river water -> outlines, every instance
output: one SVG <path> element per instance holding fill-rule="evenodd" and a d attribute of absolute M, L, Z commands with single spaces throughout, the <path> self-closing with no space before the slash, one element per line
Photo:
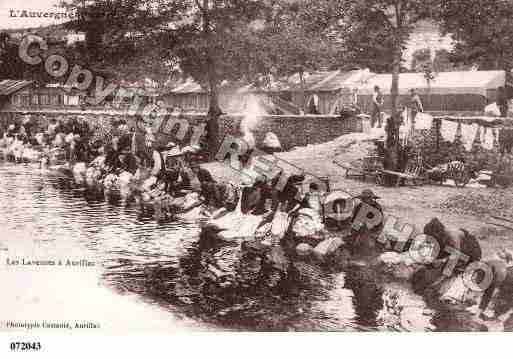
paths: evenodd
<path fill-rule="evenodd" d="M 106 203 L 101 196 L 75 186 L 69 177 L 62 173 L 38 168 L 34 165 L 0 163 L 0 281 L 4 285 L 0 299 L 0 322 L 15 321 L 90 323 L 95 327 L 118 332 L 128 330 L 144 331 L 209 330 L 244 330 L 299 331 L 322 330 L 338 331 L 411 330 L 415 331 L 460 329 L 454 315 L 427 307 L 422 298 L 413 294 L 406 283 L 382 282 L 370 268 L 356 264 L 342 272 L 322 270 L 308 263 L 297 263 L 299 277 L 281 284 L 278 289 L 265 290 L 265 286 L 255 287 L 251 285 L 213 286 L 207 274 L 209 266 L 229 272 L 241 261 L 236 247 L 201 245 L 199 224 L 182 222 L 160 223 L 141 214 L 134 206 L 124 207 L 116 203 Z M 383 293 L 387 288 L 399 292 L 402 312 L 384 324 L 378 319 L 383 311 Z M 242 264 L 243 272 L 255 263 Z M 37 259 L 47 264 L 34 265 Z"/>

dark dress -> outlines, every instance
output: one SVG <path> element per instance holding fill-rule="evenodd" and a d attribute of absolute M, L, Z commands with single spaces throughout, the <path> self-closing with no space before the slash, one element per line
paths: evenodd
<path fill-rule="evenodd" d="M 90 154 L 91 152 L 88 144 L 85 139 L 81 139 L 76 142 L 76 144 L 73 153 L 74 160 L 77 162 L 83 162 L 88 163 L 90 160 Z"/>
<path fill-rule="evenodd" d="M 250 188 L 245 188 L 242 193 L 242 204 L 241 209 L 243 213 L 249 213 L 251 212 L 257 215 L 262 214 L 266 212 L 266 200 L 273 200 L 273 193 L 272 188 L 268 185 L 264 183 L 259 183 Z"/>
<path fill-rule="evenodd" d="M 208 183 L 215 183 L 213 178 L 209 171 L 203 168 L 199 168 L 196 176 L 199 181 L 201 187 L 197 187 L 194 180 L 188 172 L 181 172 L 182 180 L 182 186 L 181 184 L 182 189 L 189 190 L 198 191 L 198 192 L 202 191 L 203 184 Z"/>

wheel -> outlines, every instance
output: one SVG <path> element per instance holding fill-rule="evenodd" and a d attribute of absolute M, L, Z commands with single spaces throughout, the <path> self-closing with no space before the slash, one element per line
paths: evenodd
<path fill-rule="evenodd" d="M 464 171 L 460 172 L 457 172 L 452 175 L 454 176 L 452 176 L 455 183 L 456 187 L 461 188 L 465 187 L 469 182 L 470 180 L 470 174 L 467 172 L 469 171 Z"/>

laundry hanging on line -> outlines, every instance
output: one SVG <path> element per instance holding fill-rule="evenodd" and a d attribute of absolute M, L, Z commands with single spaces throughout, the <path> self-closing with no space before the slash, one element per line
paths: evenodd
<path fill-rule="evenodd" d="M 494 129 L 489 127 L 483 127 L 482 131 L 481 132 L 481 143 L 483 148 L 487 150 L 493 150 L 494 146 L 495 136 Z"/>
<path fill-rule="evenodd" d="M 451 142 L 455 141 L 456 134 L 458 127 L 458 123 L 453 121 L 443 120 L 442 121 L 440 130 L 442 138 L 446 141 Z"/>
<path fill-rule="evenodd" d="M 427 130 L 431 129 L 433 121 L 433 117 L 431 115 L 423 113 L 418 113 L 415 118 L 415 125 L 414 125 L 416 130 Z"/>
<path fill-rule="evenodd" d="M 466 124 L 462 124 L 461 128 L 462 134 L 462 142 L 466 150 L 467 151 L 471 151 L 474 142 L 479 128 L 479 124 L 472 124 L 470 125 Z"/>

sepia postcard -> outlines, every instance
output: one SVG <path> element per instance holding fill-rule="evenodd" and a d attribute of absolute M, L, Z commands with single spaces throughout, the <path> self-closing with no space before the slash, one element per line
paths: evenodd
<path fill-rule="evenodd" d="M 67 0 L 4 1 L 0 5 L 0 284 L 0 333 L 49 334 L 107 334 L 199 332 L 381 332 L 507 332 L 513 330 L 513 22 L 513 0 Z M 11 341 L 9 351 L 41 351 L 40 341 Z"/>

